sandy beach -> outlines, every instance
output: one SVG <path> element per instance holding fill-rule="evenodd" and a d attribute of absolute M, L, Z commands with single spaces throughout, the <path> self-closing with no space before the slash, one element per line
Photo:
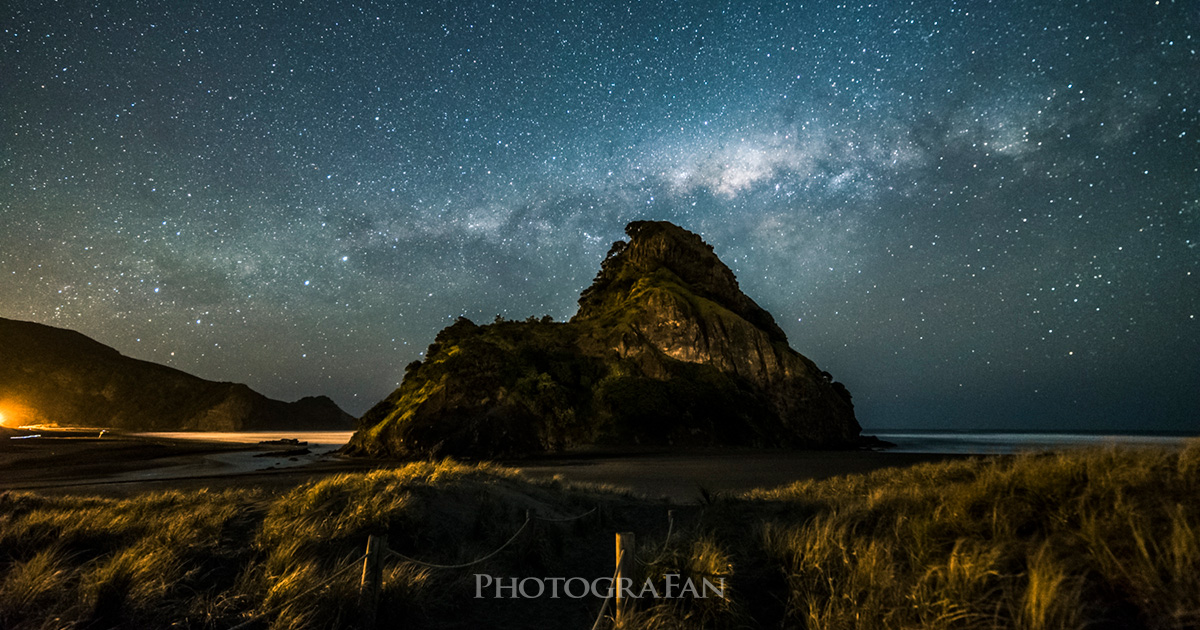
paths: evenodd
<path fill-rule="evenodd" d="M 560 477 L 567 481 L 610 485 L 631 490 L 636 494 L 654 498 L 665 498 L 678 503 L 699 501 L 707 493 L 738 493 L 756 488 L 775 487 L 810 479 L 824 479 L 841 475 L 864 473 L 888 467 L 902 467 L 924 462 L 963 458 L 963 454 L 893 453 L 882 451 L 811 451 L 728 449 L 690 449 L 681 451 L 658 451 L 639 453 L 617 453 L 557 458 L 533 461 L 510 461 L 504 463 L 533 478 Z"/>
<path fill-rule="evenodd" d="M 285 434 L 111 434 L 101 437 L 65 434 L 33 439 L 0 441 L 0 489 L 63 493 L 122 495 L 159 490 L 241 487 L 287 489 L 310 480 L 341 473 L 395 467 L 403 463 L 342 457 L 334 451 L 349 433 L 332 434 L 293 434 L 309 444 L 299 448 L 257 444 L 262 439 L 278 439 Z M 954 454 L 896 453 L 873 451 L 802 451 L 727 449 L 693 449 L 681 451 L 605 452 L 496 462 L 536 479 L 559 477 L 565 481 L 608 485 L 625 489 L 639 495 L 685 503 L 700 499 L 703 493 L 733 492 L 783 485 L 799 480 L 816 479 L 960 457 Z"/>
<path fill-rule="evenodd" d="M 314 476 L 371 468 L 372 464 L 334 458 L 332 452 L 341 444 L 311 443 L 302 447 L 257 444 L 261 440 L 304 434 L 181 434 L 177 433 L 145 434 L 108 433 L 103 437 L 71 431 L 52 431 L 34 439 L 0 440 L 0 490 L 17 490 L 121 495 L 156 490 L 270 486 L 294 486 Z"/>

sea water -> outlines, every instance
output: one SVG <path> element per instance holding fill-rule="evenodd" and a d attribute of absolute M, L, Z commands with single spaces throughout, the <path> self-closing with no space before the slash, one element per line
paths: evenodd
<path fill-rule="evenodd" d="M 1181 447 L 1188 439 L 1196 439 L 1198 435 L 1138 433 L 1134 434 L 1071 432 L 1054 433 L 1046 432 L 962 432 L 906 430 L 886 430 L 876 432 L 864 429 L 863 433 L 894 444 L 887 452 L 916 453 L 982 454 L 1007 454 L 1029 451 L 1060 450 L 1112 445 L 1154 447 Z"/>

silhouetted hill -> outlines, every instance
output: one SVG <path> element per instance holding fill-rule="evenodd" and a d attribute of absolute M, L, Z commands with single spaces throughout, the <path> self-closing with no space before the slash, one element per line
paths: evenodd
<path fill-rule="evenodd" d="M 379 456 L 420 456 L 445 454 L 483 456 L 535 453 L 605 443 L 844 447 L 861 443 L 848 390 L 791 348 L 774 318 L 741 291 L 732 272 L 698 236 L 668 222 L 632 222 L 626 229 L 631 241 L 614 243 L 593 284 L 581 294 L 579 313 L 566 324 L 532 319 L 479 326 L 464 318 L 439 333 L 422 361 L 408 365 L 401 387 L 366 413 L 346 452 Z"/>
<path fill-rule="evenodd" d="M 24 424 L 51 423 L 66 426 L 91 426 L 143 431 L 197 430 L 220 431 L 318 429 L 350 429 L 354 420 L 327 397 L 308 397 L 289 403 L 267 398 L 243 384 L 207 381 L 173 368 L 128 357 L 77 332 L 33 323 L 0 318 L 0 411 Z"/>

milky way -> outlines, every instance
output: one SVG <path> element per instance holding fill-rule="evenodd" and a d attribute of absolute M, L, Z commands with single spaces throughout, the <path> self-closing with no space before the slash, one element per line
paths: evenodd
<path fill-rule="evenodd" d="M 668 219 L 702 235 L 737 275 L 744 291 L 777 317 L 795 347 L 849 386 L 865 427 L 1196 429 L 1200 392 L 1200 4 L 1169 1 L 785 3 L 640 2 L 266 3 L 10 2 L 0 9 L 0 316 L 77 329 L 131 356 L 168 364 L 212 379 L 241 381 L 277 398 L 326 393 L 356 415 L 390 392 L 440 328 L 462 314 L 482 324 L 497 316 L 569 318 L 609 246 L 630 219 Z"/>

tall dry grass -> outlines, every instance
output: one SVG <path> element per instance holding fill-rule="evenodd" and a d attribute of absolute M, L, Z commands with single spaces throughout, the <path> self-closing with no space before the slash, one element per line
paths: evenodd
<path fill-rule="evenodd" d="M 500 467 L 442 462 L 418 462 L 392 470 L 327 478 L 276 496 L 253 491 L 152 493 L 125 500 L 0 493 L 0 628 L 228 628 L 254 618 L 259 629 L 356 628 L 358 565 L 367 535 L 384 535 L 398 553 L 439 564 L 460 564 L 492 552 L 524 525 L 527 514 L 559 518 L 599 509 L 588 519 L 562 522 L 533 520 L 511 546 L 469 570 L 441 570 L 393 557 L 387 562 L 379 612 L 380 627 L 589 627 L 600 601 L 476 599 L 471 575 L 600 577 L 611 573 L 612 531 L 638 531 L 637 583 L 647 579 L 664 591 L 668 573 L 697 582 L 723 580 L 726 597 L 640 600 L 621 626 L 629 628 L 1179 628 L 1200 627 L 1200 441 L 1180 451 L 1119 449 L 954 461 L 797 484 L 735 496 L 712 496 L 701 505 L 681 509 L 669 537 L 661 518 L 667 506 L 608 491 L 526 480 Z"/>
<path fill-rule="evenodd" d="M 821 505 L 818 515 L 796 522 L 774 517 L 762 525 L 763 546 L 788 577 L 787 623 L 810 628 L 1083 628 L 1102 622 L 1118 627 L 1183 628 L 1200 625 L 1200 499 L 1196 467 L 1200 444 L 1193 442 L 1183 452 L 1113 449 L 1063 454 L 1045 454 L 921 466 L 820 483 L 806 483 L 748 495 L 750 503 L 790 502 Z"/>
<path fill-rule="evenodd" d="M 168 491 L 128 500 L 37 496 L 29 494 L 3 493 L 0 498 L 0 627 L 41 627 L 49 620 L 70 620 L 74 623 L 107 627 L 135 617 L 150 625 L 165 625 L 178 620 L 197 620 L 209 614 L 196 608 L 198 592 L 210 590 L 215 570 L 232 570 L 244 560 L 245 553 L 226 544 L 228 535 L 237 530 L 241 510 L 253 501 L 253 493 L 182 493 Z"/>
<path fill-rule="evenodd" d="M 254 627 L 275 629 L 352 628 L 360 621 L 357 602 L 362 556 L 368 535 L 383 535 L 397 552 L 434 563 L 455 564 L 475 559 L 497 548 L 523 525 L 529 513 L 555 519 L 609 504 L 635 505 L 639 502 L 614 492 L 569 488 L 558 482 L 531 482 L 518 478 L 512 471 L 484 464 L 466 465 L 448 461 L 413 463 L 394 470 L 331 477 L 277 496 L 247 491 L 148 494 L 124 500 L 89 497 L 48 497 L 22 493 L 0 493 L 0 628 L 229 628 L 253 619 Z M 436 571 L 392 556 L 386 564 L 379 619 L 382 628 L 402 622 L 415 627 L 457 627 L 473 618 L 479 624 L 516 619 L 524 612 L 476 606 L 465 611 L 462 604 L 475 596 L 471 571 Z M 571 575 L 569 560 L 583 552 L 571 547 L 569 536 L 582 533 L 600 540 L 597 519 L 584 522 L 534 523 L 514 545 L 476 569 L 496 575 Z M 605 567 L 587 567 L 602 574 Z M 575 611 L 581 619 L 591 613 Z"/>

